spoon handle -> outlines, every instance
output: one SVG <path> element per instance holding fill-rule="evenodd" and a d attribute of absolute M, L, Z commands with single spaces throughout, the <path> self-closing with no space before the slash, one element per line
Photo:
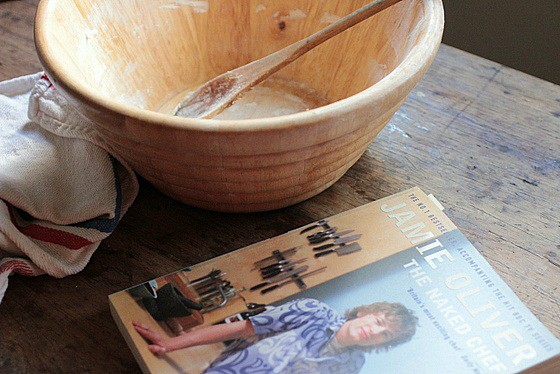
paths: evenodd
<path fill-rule="evenodd" d="M 244 66 L 237 70 L 239 74 L 243 76 L 243 79 L 251 82 L 249 88 L 259 83 L 325 41 L 381 11 L 401 1 L 402 0 L 376 0 L 356 10 L 325 28 L 305 38 L 271 54 Z"/>

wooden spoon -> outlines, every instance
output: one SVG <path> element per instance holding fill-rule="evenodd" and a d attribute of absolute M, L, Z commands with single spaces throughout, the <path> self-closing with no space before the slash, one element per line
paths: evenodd
<path fill-rule="evenodd" d="M 402 0 L 376 0 L 353 12 L 336 22 L 314 34 L 265 57 L 220 75 L 207 82 L 196 90 L 183 102 L 178 107 L 174 115 L 191 118 L 211 118 L 227 108 L 244 92 L 261 82 L 274 73 L 325 41 Z"/>

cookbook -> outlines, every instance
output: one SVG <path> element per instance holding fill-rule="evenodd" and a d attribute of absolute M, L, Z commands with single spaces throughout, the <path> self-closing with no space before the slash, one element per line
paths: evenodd
<path fill-rule="evenodd" d="M 417 188 L 412 188 L 210 260 L 109 295 L 110 308 L 116 323 L 144 373 L 232 373 L 251 372 L 308 373 L 312 372 L 367 373 L 381 372 L 404 373 L 434 373 L 553 372 L 560 369 L 560 341 L 540 323 L 447 216 L 437 199 Z"/>

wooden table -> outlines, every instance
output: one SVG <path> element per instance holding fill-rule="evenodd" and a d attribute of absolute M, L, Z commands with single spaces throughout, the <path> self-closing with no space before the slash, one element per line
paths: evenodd
<path fill-rule="evenodd" d="M 116 230 L 96 251 L 89 265 L 79 274 L 62 279 L 13 276 L 4 300 L 0 305 L 0 372 L 19 373 L 52 372 L 139 372 L 138 367 L 113 322 L 109 312 L 107 295 L 116 291 L 253 243 L 416 185 L 433 194 L 446 206 L 448 214 L 528 307 L 556 336 L 560 335 L 560 87 L 442 44 L 434 64 L 406 102 L 361 158 L 340 181 L 323 193 L 300 204 L 276 211 L 251 214 L 224 214 L 195 209 L 172 200 L 142 181 L 139 196 Z M 35 52 L 32 37 L 33 18 L 37 0 L 0 2 L 0 81 L 41 70 Z"/>

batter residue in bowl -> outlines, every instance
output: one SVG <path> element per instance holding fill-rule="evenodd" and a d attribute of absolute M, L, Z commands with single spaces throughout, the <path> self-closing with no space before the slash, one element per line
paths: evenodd
<path fill-rule="evenodd" d="M 302 83 L 276 78 L 270 78 L 245 93 L 228 108 L 214 117 L 215 119 L 230 120 L 263 118 L 281 116 L 304 111 L 328 104 L 328 101 L 319 95 L 318 93 Z M 169 114 L 173 114 L 177 103 L 187 96 L 189 92 L 185 92 L 178 96 L 173 100 L 160 108 L 160 111 Z"/>

